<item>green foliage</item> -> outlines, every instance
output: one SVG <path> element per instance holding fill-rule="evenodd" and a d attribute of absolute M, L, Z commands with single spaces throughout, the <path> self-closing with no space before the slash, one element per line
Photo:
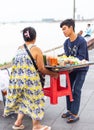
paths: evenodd
<path fill-rule="evenodd" d="M 10 64 L 12 62 L 3 62 L 5 63 L 0 63 L 0 67 L 3 66 Z"/>

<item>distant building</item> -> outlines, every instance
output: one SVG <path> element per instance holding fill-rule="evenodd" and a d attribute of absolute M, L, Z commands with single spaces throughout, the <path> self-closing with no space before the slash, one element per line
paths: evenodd
<path fill-rule="evenodd" d="M 55 22 L 55 19 L 53 18 L 46 18 L 42 19 L 42 22 Z"/>

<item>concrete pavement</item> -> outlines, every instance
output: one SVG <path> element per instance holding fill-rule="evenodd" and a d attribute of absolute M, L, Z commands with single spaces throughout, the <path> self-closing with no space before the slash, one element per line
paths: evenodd
<path fill-rule="evenodd" d="M 66 104 L 65 97 L 59 97 L 57 105 L 52 105 L 51 106 L 50 101 L 48 96 L 46 99 L 45 116 L 43 120 L 42 119 L 42 124 L 44 124 L 48 125 L 52 127 L 52 130 L 84 130 L 94 130 L 94 65 L 92 65 L 89 70 L 82 90 L 81 104 L 79 113 L 80 119 L 78 122 L 72 124 L 68 124 L 66 123 L 66 119 L 62 119 L 61 117 L 62 113 L 66 111 Z M 12 130 L 12 126 L 16 118 L 16 114 L 15 116 L 10 116 L 6 118 L 5 118 L 1 116 L 3 112 L 3 105 L 4 104 L 0 103 L 0 130 Z M 32 128 L 31 120 L 30 118 L 26 116 L 24 119 L 25 130 L 31 130 Z M 94 50 L 90 50 L 92 51 L 89 51 L 89 56 L 91 61 L 94 61 Z"/>

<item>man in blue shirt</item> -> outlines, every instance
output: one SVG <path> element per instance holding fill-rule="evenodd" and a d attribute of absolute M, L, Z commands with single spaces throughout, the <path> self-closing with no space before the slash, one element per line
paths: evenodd
<path fill-rule="evenodd" d="M 65 113 L 63 113 L 62 118 L 67 118 L 67 123 L 70 123 L 75 122 L 79 120 L 79 118 L 78 114 L 80 106 L 81 92 L 82 87 L 85 80 L 86 75 L 89 67 L 85 67 L 81 68 L 75 69 L 73 71 L 69 73 L 70 78 L 71 86 L 73 97 L 74 100 L 71 102 L 68 95 L 66 98 L 67 106 L 67 112 Z M 68 56 L 72 56 L 76 57 L 80 60 L 86 59 L 84 60 L 89 60 L 88 55 L 87 43 L 85 39 L 81 36 L 77 35 L 75 32 L 75 21 L 72 19 L 67 19 L 63 21 L 62 21 L 60 25 L 61 28 L 65 36 L 65 37 L 69 37 L 65 40 L 64 45 L 64 50 L 66 55 Z"/>
<path fill-rule="evenodd" d="M 90 37 L 92 33 L 91 24 L 87 24 L 87 27 L 85 33 L 86 33 L 84 37 Z"/>

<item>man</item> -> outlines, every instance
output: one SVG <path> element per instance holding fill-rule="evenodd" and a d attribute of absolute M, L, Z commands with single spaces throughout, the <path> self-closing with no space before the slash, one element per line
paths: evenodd
<path fill-rule="evenodd" d="M 91 37 L 92 33 L 91 24 L 87 24 L 87 27 L 85 33 L 86 33 L 84 37 Z"/>
<path fill-rule="evenodd" d="M 64 32 L 65 37 L 67 37 L 69 38 L 65 40 L 64 45 L 64 50 L 66 55 L 68 56 L 72 56 L 76 57 L 80 60 L 86 59 L 84 60 L 89 60 L 88 56 L 88 52 L 86 40 L 81 36 L 77 35 L 74 30 L 75 28 L 75 21 L 72 19 L 67 19 L 62 22 L 61 21 L 60 28 L 62 28 L 63 34 Z M 66 98 L 67 106 L 67 112 L 62 115 L 62 118 L 67 118 L 67 123 L 71 123 L 75 122 L 79 120 L 79 118 L 78 114 L 80 105 L 81 93 L 81 89 L 85 80 L 86 75 L 88 70 L 88 67 L 82 67 L 84 68 L 75 69 L 69 74 L 70 78 L 71 86 L 73 97 L 74 100 L 71 103 L 68 95 Z"/>

